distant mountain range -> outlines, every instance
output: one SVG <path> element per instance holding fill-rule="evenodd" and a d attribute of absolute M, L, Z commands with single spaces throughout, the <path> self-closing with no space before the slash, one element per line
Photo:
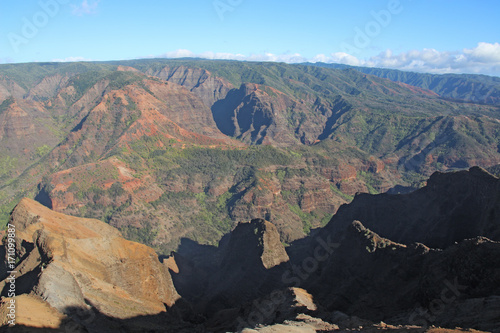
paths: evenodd
<path fill-rule="evenodd" d="M 441 97 L 459 101 L 464 101 L 497 105 L 500 105 L 500 77 L 474 74 L 431 74 L 412 72 L 390 69 L 366 67 L 360 67 L 337 64 L 313 63 L 308 63 L 307 65 L 329 68 L 342 69 L 352 68 L 363 73 L 389 79 L 396 82 L 402 82 L 414 86 L 430 90 L 436 93 Z"/>
<path fill-rule="evenodd" d="M 325 225 L 342 204 L 350 202 L 356 193 L 406 192 L 421 187 L 433 172 L 468 168 L 474 165 L 489 167 L 500 164 L 500 128 L 499 83 L 497 78 L 473 75 L 431 75 L 362 68 L 326 68 L 334 65 L 294 65 L 229 61 L 152 59 L 93 63 L 37 63 L 0 65 L 0 217 L 5 224 L 10 212 L 23 196 L 30 197 L 57 211 L 78 216 L 98 218 L 120 229 L 127 238 L 140 241 L 166 253 L 178 246 L 183 237 L 213 245 L 239 221 L 257 218 L 267 219 L 276 226 L 282 241 L 288 243 L 305 236 L 312 229 Z"/>

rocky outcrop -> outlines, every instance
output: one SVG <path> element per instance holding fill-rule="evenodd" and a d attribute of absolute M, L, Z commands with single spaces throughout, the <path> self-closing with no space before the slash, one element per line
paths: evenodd
<path fill-rule="evenodd" d="M 224 249 L 224 258 L 221 265 L 227 269 L 232 269 L 235 265 L 244 266 L 250 266 L 254 264 L 260 265 L 268 270 L 289 260 L 288 256 L 280 240 L 279 235 L 275 226 L 269 222 L 261 219 L 255 219 L 248 223 L 240 223 L 231 233 Z"/>
<path fill-rule="evenodd" d="M 308 145 L 316 143 L 326 138 L 332 133 L 335 122 L 345 113 L 350 110 L 351 106 L 345 100 L 340 97 L 331 103 L 317 99 L 299 99 L 269 86 L 252 83 L 243 83 L 240 88 L 229 91 L 226 97 L 213 104 L 212 109 L 213 115 L 219 129 L 225 134 L 239 139 L 247 143 L 256 144 L 271 144 L 283 146 L 295 145 L 300 143 Z"/>
<path fill-rule="evenodd" d="M 295 144 L 299 142 L 288 129 L 287 110 L 295 106 L 298 103 L 289 96 L 272 88 L 261 85 L 246 83 L 241 86 L 239 90 L 235 89 L 229 93 L 225 99 L 214 104 L 212 108 L 214 118 L 222 132 L 229 136 L 237 137 L 245 142 L 255 144 Z"/>
<path fill-rule="evenodd" d="M 445 327 L 471 327 L 484 330 L 490 330 L 500 324 L 492 315 L 500 305 L 500 298 L 494 295 L 500 295 L 500 276 L 495 268 L 499 265 L 500 243 L 481 237 L 465 240 L 444 250 L 431 249 L 422 244 L 416 243 L 408 245 L 399 244 L 382 237 L 363 226 L 361 222 L 355 221 L 344 230 L 340 243 L 321 267 L 315 271 L 303 285 L 314 297 L 316 301 L 331 311 L 337 310 L 377 322 L 382 320 L 389 323 L 429 326 L 433 324 Z M 474 302 L 488 305 L 477 308 L 473 307 Z"/>
<path fill-rule="evenodd" d="M 81 333 L 89 332 L 84 327 L 76 322 L 66 315 L 63 314 L 51 306 L 39 296 L 28 294 L 18 295 L 14 300 L 16 305 L 15 314 L 15 320 L 16 326 L 9 327 L 9 332 L 45 332 L 64 333 L 68 332 Z M 4 298 L 0 304 L 0 327 L 5 327 L 9 325 L 9 317 L 7 316 L 10 312 L 9 306 L 12 298 Z"/>
<path fill-rule="evenodd" d="M 159 70 L 155 70 L 151 69 L 146 71 L 147 74 L 160 78 L 166 81 L 180 85 L 188 89 L 201 99 L 207 107 L 211 107 L 215 102 L 225 97 L 230 89 L 234 88 L 233 85 L 226 80 L 220 77 L 214 75 L 208 71 L 200 68 L 194 68 L 183 66 L 167 66 Z"/>
<path fill-rule="evenodd" d="M 318 310 L 318 306 L 314 302 L 313 297 L 306 290 L 299 288 L 286 288 L 288 289 L 277 290 L 270 294 L 256 300 L 241 310 L 239 320 L 240 329 L 246 327 L 253 327 L 260 325 L 282 323 L 288 320 L 295 320 L 299 314 L 313 314 Z"/>
<path fill-rule="evenodd" d="M 20 261 L 16 268 L 17 274 L 16 278 L 18 294 L 32 293 L 41 297 L 47 305 L 78 322 L 78 317 L 74 312 L 85 312 L 98 318 L 89 323 L 95 330 L 99 323 L 98 316 L 121 319 L 139 316 L 159 314 L 168 310 L 179 297 L 174 287 L 166 264 L 160 263 L 154 251 L 149 247 L 123 239 L 118 230 L 98 220 L 77 218 L 54 212 L 36 202 L 24 198 L 13 211 L 10 224 L 15 226 L 16 234 L 16 256 Z M 5 291 L 6 279 L 0 288 Z"/>
<path fill-rule="evenodd" d="M 221 259 L 218 269 L 210 279 L 207 289 L 206 299 L 210 302 L 210 312 L 219 309 L 236 306 L 245 301 L 249 301 L 272 292 L 276 287 L 280 286 L 279 276 L 286 267 L 289 259 L 275 226 L 267 221 L 260 219 L 256 219 L 248 223 L 240 223 L 219 245 L 221 253 L 219 255 Z"/>
<path fill-rule="evenodd" d="M 425 328 L 412 325 L 389 325 L 383 322 L 376 324 L 368 323 L 355 319 L 351 322 L 356 323 L 345 328 L 337 329 L 338 325 L 328 323 L 318 318 L 310 317 L 304 315 L 298 317 L 297 320 L 287 322 L 283 324 L 279 324 L 260 327 L 253 329 L 246 329 L 241 332 L 246 333 L 254 333 L 258 332 L 267 333 L 303 333 L 326 332 L 346 333 L 354 331 L 362 333 L 378 333 L 382 332 L 397 333 L 477 333 L 485 333 L 487 332 L 470 329 L 445 329 L 437 327 Z"/>
<path fill-rule="evenodd" d="M 382 194 L 376 195 L 363 194 L 357 195 L 351 204 L 342 206 L 325 229 L 332 234 L 342 230 L 354 220 L 359 220 L 369 229 L 394 241 L 406 244 L 417 242 L 423 243 L 430 247 L 445 248 L 461 240 L 479 236 L 487 237 L 493 240 L 500 240 L 500 180 L 479 167 L 474 167 L 467 171 L 462 171 L 447 173 L 436 173 L 431 176 L 425 187 L 412 193 L 401 195 Z"/>
<path fill-rule="evenodd" d="M 173 254 L 177 264 L 178 274 L 173 273 L 174 282 L 180 284 L 184 295 L 188 295 L 187 300 L 196 305 L 196 309 L 202 313 L 212 315 L 220 310 L 237 307 L 244 303 L 266 295 L 282 285 L 280 276 L 288 266 L 289 258 L 285 250 L 275 226 L 269 222 L 261 219 L 256 219 L 246 223 L 239 223 L 233 231 L 222 239 L 217 250 L 209 251 L 203 247 L 190 249 L 191 259 L 182 254 Z M 190 286 L 184 285 L 186 280 L 192 281 Z"/>
<path fill-rule="evenodd" d="M 31 313 L 20 307 L 20 328 L 42 326 L 59 330 L 69 327 L 92 332 L 136 331 L 167 332 L 289 331 L 432 332 L 461 332 L 469 328 L 498 333 L 500 301 L 500 243 L 481 236 L 460 235 L 449 225 L 454 242 L 441 242 L 441 250 L 413 242 L 396 242 L 358 221 L 323 228 L 285 248 L 276 227 L 268 221 L 260 219 L 238 224 L 233 231 L 222 238 L 217 247 L 184 240 L 177 252 L 159 261 L 153 250 L 143 245 L 124 240 L 116 229 L 98 220 L 77 218 L 54 212 L 29 199 L 23 199 L 12 213 L 10 224 L 15 225 L 17 268 L 16 291 L 22 301 L 33 309 Z M 462 190 L 475 208 L 487 213 L 493 207 L 491 197 L 498 194 L 497 179 L 479 168 L 464 172 L 434 175 L 423 190 L 428 196 L 417 197 L 421 205 L 433 203 L 441 207 L 437 192 L 451 200 L 457 200 L 450 191 Z M 3 298 L 0 311 L 5 314 L 10 299 Z M 469 221 L 473 227 L 483 225 L 483 219 L 477 218 Z M 4 297 L 8 288 L 8 279 L 0 283 Z M 382 196 L 386 198 L 407 197 L 411 194 Z M 0 274 L 5 278 L 6 270 L 4 265 Z M 440 222 L 447 211 L 441 209 Z M 475 201 L 471 201 L 472 194 L 480 197 Z M 465 203 L 458 200 L 467 212 Z"/>

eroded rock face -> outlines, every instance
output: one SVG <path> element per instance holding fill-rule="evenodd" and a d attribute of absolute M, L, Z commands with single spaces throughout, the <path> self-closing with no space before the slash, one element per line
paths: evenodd
<path fill-rule="evenodd" d="M 233 88 L 233 85 L 224 79 L 213 75 L 208 71 L 200 68 L 191 68 L 183 66 L 167 66 L 159 70 L 150 70 L 146 71 L 147 74 L 155 76 L 167 81 L 172 82 L 185 87 L 202 99 L 206 106 L 210 107 L 218 100 L 225 97 L 229 90 Z"/>
<path fill-rule="evenodd" d="M 289 260 L 288 256 L 280 240 L 279 235 L 275 226 L 269 222 L 262 219 L 255 219 L 248 223 L 240 223 L 230 235 L 229 241 L 225 252 L 225 256 L 222 265 L 229 267 L 236 265 L 242 266 L 251 263 L 260 264 L 268 270 L 280 264 Z"/>
<path fill-rule="evenodd" d="M 288 267 L 289 258 L 282 243 L 278 232 L 275 226 L 269 222 L 262 219 L 255 219 L 250 222 L 239 223 L 233 231 L 222 239 L 218 248 L 205 249 L 202 245 L 198 250 L 193 250 L 190 254 L 191 258 L 187 258 L 177 254 L 173 255 L 178 264 L 170 267 L 177 267 L 178 273 L 174 275 L 174 281 L 180 285 L 184 296 L 196 306 L 197 310 L 210 316 L 221 310 L 240 306 L 241 304 L 266 295 L 282 285 L 281 276 Z M 185 281 L 190 281 L 190 285 L 186 285 Z"/>
<path fill-rule="evenodd" d="M 325 229 L 332 234 L 342 230 L 354 220 L 359 220 L 368 228 L 381 235 L 397 242 L 408 244 L 415 242 L 419 242 L 431 247 L 444 248 L 464 239 L 480 236 L 484 236 L 494 240 L 500 240 L 500 180 L 479 167 L 474 167 L 467 171 L 462 171 L 447 173 L 437 172 L 430 177 L 426 187 L 412 193 L 404 195 L 395 195 L 385 194 L 375 195 L 363 194 L 356 196 L 352 203 L 341 207 Z"/>
<path fill-rule="evenodd" d="M 211 277 L 208 287 L 206 297 L 210 304 L 211 312 L 219 306 L 220 308 L 236 306 L 244 302 L 269 293 L 281 285 L 280 277 L 288 262 L 289 258 L 281 242 L 276 227 L 269 222 L 261 219 L 256 219 L 248 223 L 240 223 L 229 235 L 227 240 L 219 245 L 221 262 L 219 268 Z"/>
<path fill-rule="evenodd" d="M 63 314 L 72 315 L 76 308 L 95 312 L 111 318 L 126 318 L 163 313 L 175 303 L 179 297 L 174 287 L 166 264 L 161 264 L 155 252 L 147 246 L 123 239 L 120 232 L 114 228 L 98 220 L 78 218 L 54 212 L 31 199 L 23 199 L 13 211 L 10 222 L 16 229 L 16 245 L 17 257 L 22 259 L 17 268 L 17 280 L 20 293 L 32 293 L 39 296 L 49 305 Z M 1 287 L 5 287 L 5 279 Z"/>
<path fill-rule="evenodd" d="M 304 283 L 304 287 L 314 296 L 317 301 L 331 311 L 338 310 L 376 322 L 382 320 L 393 323 L 423 326 L 433 324 L 445 327 L 472 327 L 485 330 L 500 326 L 498 319 L 493 319 L 492 315 L 500 305 L 500 298 L 493 296 L 500 293 L 500 276 L 496 268 L 499 264 L 500 244 L 483 237 L 466 240 L 442 250 L 432 249 L 422 244 L 416 243 L 408 245 L 399 244 L 380 236 L 367 228 L 360 221 L 354 221 L 343 231 L 339 246 L 322 266 Z M 421 314 L 426 311 L 433 315 L 427 318 Z"/>
<path fill-rule="evenodd" d="M 409 170 L 428 175 L 434 171 L 477 164 L 484 166 L 499 162 L 498 152 L 496 110 L 486 106 L 444 103 L 427 91 L 350 71 L 336 71 L 298 66 L 203 61 L 147 61 L 110 64 L 58 65 L 50 69 L 34 64 L 14 75 L 6 68 L 0 69 L 0 186 L 7 194 L 0 199 L 0 205 L 13 208 L 22 192 L 39 185 L 38 202 L 51 202 L 54 210 L 67 214 L 104 219 L 130 237 L 141 228 L 151 227 L 157 234 L 140 239 L 164 254 L 176 248 L 181 237 L 204 239 L 207 244 L 213 244 L 238 221 L 263 217 L 276 225 L 283 241 L 288 243 L 305 236 L 310 228 L 320 228 L 341 203 L 349 202 L 356 192 L 384 192 L 397 184 L 412 185 L 403 180 Z M 293 162 L 277 162 L 270 170 L 259 167 L 258 172 L 287 168 L 308 170 L 309 174 L 286 179 L 267 174 L 268 181 L 252 186 L 253 180 L 242 186 L 238 175 L 247 165 L 239 164 L 222 177 L 207 169 L 178 167 L 179 163 L 171 163 L 173 155 L 185 157 L 186 147 L 193 161 L 204 165 L 204 157 L 194 150 L 214 152 L 213 148 L 246 150 L 246 144 L 268 144 L 284 147 L 294 156 Z M 169 192 L 209 194 L 208 202 L 225 201 L 228 190 L 233 197 L 227 209 L 217 214 L 210 232 L 199 233 L 195 222 L 206 215 L 204 203 L 194 198 L 186 205 L 193 208 L 188 214 L 169 196 Z M 118 168 L 110 167 L 111 158 L 117 158 L 124 164 Z M 225 163 L 215 157 L 214 164 L 223 168 Z M 126 191 L 108 191 L 113 184 Z M 93 188 L 77 183 L 82 178 Z M 46 75 L 34 75 L 43 67 Z M 232 220 L 225 226 L 215 221 Z M 6 221 L 8 208 L 0 217 Z"/>
<path fill-rule="evenodd" d="M 431 325 L 453 328 L 468 327 L 493 332 L 499 327 L 500 291 L 500 243 L 481 237 L 462 240 L 443 249 L 433 249 L 421 243 L 401 244 L 369 229 L 360 221 L 354 221 L 329 236 L 330 228 L 315 231 L 308 242 L 303 241 L 306 257 L 297 255 L 297 251 L 286 251 L 274 225 L 262 219 L 238 224 L 232 232 L 223 237 L 218 247 L 198 244 L 193 241 L 183 241 L 183 254 L 175 254 L 160 263 L 153 250 L 143 245 L 124 240 L 116 229 L 97 220 L 77 218 L 54 212 L 29 199 L 23 199 L 12 213 L 11 222 L 17 229 L 16 256 L 20 259 L 16 284 L 20 299 L 34 309 L 32 315 L 23 307 L 21 320 L 28 328 L 33 317 L 33 327 L 53 327 L 56 331 L 67 327 L 94 332 L 195 332 L 260 331 L 264 332 L 357 330 L 361 332 L 393 331 L 438 332 L 453 332 L 434 330 Z M 453 184 L 439 179 L 431 179 L 429 187 L 442 183 L 452 186 L 459 179 L 470 188 L 482 183 L 475 178 L 491 180 L 489 175 L 478 169 L 465 173 L 452 174 Z M 5 313 L 8 299 L 2 299 L 0 313 Z M 5 295 L 7 284 L 5 279 L 0 286 Z M 482 224 L 481 220 L 472 220 L 471 225 Z M 179 287 L 180 300 L 173 282 Z M 477 191 L 489 191 L 484 185 Z"/>
<path fill-rule="evenodd" d="M 67 332 L 82 333 L 88 332 L 83 326 L 77 323 L 51 306 L 39 296 L 25 294 L 15 297 L 16 307 L 16 325 L 9 329 L 14 332 L 46 332 L 63 333 Z M 0 304 L 0 317 L 1 315 L 0 327 L 9 325 L 7 314 L 9 313 L 10 298 L 5 298 Z"/>

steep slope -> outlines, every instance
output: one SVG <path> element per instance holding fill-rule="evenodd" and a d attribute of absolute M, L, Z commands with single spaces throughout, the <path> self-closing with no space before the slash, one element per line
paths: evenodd
<path fill-rule="evenodd" d="M 420 242 L 432 247 L 445 248 L 461 240 L 481 236 L 487 237 L 493 240 L 500 241 L 500 180 L 479 167 L 474 167 L 467 171 L 461 171 L 449 173 L 436 173 L 431 176 L 426 186 L 412 193 L 402 195 L 380 194 L 375 196 L 366 194 L 357 195 L 350 204 L 341 207 L 324 230 L 334 235 L 338 230 L 342 230 L 354 220 L 359 220 L 368 228 L 390 239 L 400 243 L 409 244 L 415 242 Z"/>
<path fill-rule="evenodd" d="M 347 68 L 351 68 L 367 74 L 389 79 L 396 82 L 402 82 L 417 87 L 430 90 L 445 98 L 472 102 L 476 102 L 496 105 L 500 105 L 500 78 L 485 75 L 463 74 L 434 74 L 420 73 L 388 69 L 350 66 L 346 65 L 334 64 L 316 63 L 311 65 L 321 67 L 342 69 Z"/>
<path fill-rule="evenodd" d="M 486 167 L 500 163 L 497 106 L 460 103 L 444 100 L 431 91 L 361 73 L 353 69 L 341 70 L 299 65 L 227 61 L 151 59 L 101 63 L 25 64 L 0 66 L 0 134 L 0 219 L 6 224 L 10 212 L 21 197 L 27 196 L 65 213 L 101 219 L 119 228 L 127 238 L 147 243 L 166 253 L 176 248 L 183 236 L 207 244 L 214 244 L 241 220 L 265 218 L 277 226 L 282 242 L 292 242 L 326 223 L 341 204 L 349 202 L 357 192 L 382 193 L 393 188 L 410 190 L 420 187 L 423 180 L 437 170 L 461 169 L 476 165 Z"/>
<path fill-rule="evenodd" d="M 140 76 L 129 78 L 137 82 L 129 82 L 118 89 L 104 90 L 98 104 L 90 110 L 72 130 L 64 141 L 50 154 L 49 158 L 57 163 L 70 151 L 64 164 L 55 166 L 62 168 L 72 167 L 83 163 L 97 160 L 107 155 L 114 149 L 122 149 L 145 137 L 151 137 L 160 141 L 156 144 L 160 147 L 170 142 L 203 143 L 216 145 L 233 143 L 230 139 L 224 136 L 217 130 L 209 109 L 204 106 L 198 99 L 182 87 L 172 84 L 151 80 Z"/>
<path fill-rule="evenodd" d="M 208 252 L 205 248 L 196 249 L 188 255 L 174 253 L 174 258 L 177 263 L 177 273 L 172 275 L 175 283 L 181 286 L 182 293 L 187 300 L 195 304 L 197 310 L 205 314 L 212 315 L 221 310 L 237 307 L 242 304 L 268 294 L 281 285 L 279 278 L 288 267 L 287 263 L 289 259 L 275 226 L 269 222 L 261 219 L 256 219 L 246 223 L 239 223 L 232 232 L 225 236 L 221 241 L 218 248 Z M 186 280 L 191 282 L 186 284 Z"/>
<path fill-rule="evenodd" d="M 359 70 L 367 74 L 390 79 L 396 81 L 431 90 L 443 97 L 454 100 L 461 100 L 496 105 L 500 105 L 500 79 L 497 77 L 491 77 L 484 75 L 455 75 L 451 74 L 445 75 L 437 75 L 403 72 L 399 71 L 368 68 L 360 68 Z"/>
<path fill-rule="evenodd" d="M 148 68 L 145 72 L 146 74 L 157 77 L 166 81 L 175 83 L 188 89 L 201 99 L 206 106 L 210 107 L 219 100 L 225 98 L 229 91 L 235 87 L 228 81 L 215 75 L 204 69 L 184 66 L 165 66 L 158 69 L 153 67 Z"/>
<path fill-rule="evenodd" d="M 199 66 L 236 84 L 240 84 L 240 88 L 229 90 L 226 96 L 219 94 L 220 99 L 212 107 L 213 115 L 219 129 L 224 133 L 252 144 L 294 145 L 300 143 L 309 145 L 333 139 L 337 145 L 354 146 L 368 153 L 392 162 L 403 173 L 422 173 L 427 176 L 436 170 L 444 170 L 448 168 L 467 167 L 478 164 L 488 166 L 498 162 L 498 107 L 450 102 L 442 99 L 434 92 L 405 84 L 362 74 L 353 69 L 340 70 L 308 66 L 259 63 L 215 62 L 160 61 L 156 60 L 148 62 L 131 61 L 127 63 L 151 74 L 150 66 L 156 69 L 166 65 L 165 70 L 186 72 L 186 68 Z M 174 80 L 191 88 L 194 80 Z"/>
<path fill-rule="evenodd" d="M 91 111 L 102 102 L 102 97 L 109 91 L 134 82 L 139 84 L 144 75 L 111 72 L 110 66 L 84 64 L 52 65 L 43 64 L 39 65 L 26 64 L 17 66 L 2 66 L 2 106 L 0 114 L 0 141 L 1 187 L 12 184 L 2 192 L 3 215 L 9 212 L 22 195 L 32 195 L 33 187 L 40 182 L 44 174 L 51 172 L 53 165 L 59 165 L 66 160 L 67 155 L 72 155 L 73 146 L 62 146 L 68 150 L 57 156 L 52 156 L 47 161 L 47 155 L 52 149 L 63 141 L 69 142 L 74 145 L 79 138 L 71 137 L 73 132 L 78 131 Z M 128 105 L 127 100 L 121 103 L 119 97 L 115 106 L 115 114 L 110 114 L 116 118 L 122 118 L 131 124 L 140 111 L 133 112 L 133 105 Z M 193 105 L 200 108 L 203 104 L 189 99 L 180 101 L 170 109 L 172 114 L 180 111 L 178 104 Z M 98 153 L 106 150 L 106 144 L 114 144 L 103 140 L 92 147 L 97 149 L 92 156 L 94 160 L 100 157 Z M 208 118 L 202 118 L 203 125 L 197 127 L 202 133 L 206 130 L 202 128 L 211 119 L 210 112 L 206 107 Z M 111 129 L 111 139 L 115 139 L 126 124 L 120 128 Z M 196 126 L 194 119 L 188 119 L 189 123 Z M 94 122 L 94 131 L 101 128 Z M 126 105 L 130 108 L 127 113 L 123 111 Z M 101 117 L 94 117 L 96 121 L 101 121 Z M 14 83 L 14 79 L 20 84 Z M 117 116 L 121 112 L 125 113 Z"/>
<path fill-rule="evenodd" d="M 174 304 L 179 297 L 173 285 L 167 266 L 159 262 L 158 257 L 152 249 L 144 245 L 125 240 L 116 229 L 100 221 L 73 217 L 54 212 L 30 199 L 23 199 L 12 213 L 10 224 L 16 229 L 16 258 L 20 259 L 16 269 L 16 295 L 32 293 L 41 297 L 45 303 L 79 322 L 78 312 L 94 313 L 91 324 L 94 330 L 100 326 L 98 314 L 113 318 L 127 318 L 135 316 L 157 314 L 165 311 Z M 1 283 L 2 294 L 6 295 L 8 287 L 4 279 Z M 2 278 L 6 277 L 6 272 L 2 270 Z M 75 309 L 82 309 L 75 313 Z"/>
<path fill-rule="evenodd" d="M 497 269 L 500 243 L 480 237 L 463 241 L 442 251 L 429 248 L 422 244 L 416 243 L 407 246 L 390 241 L 364 227 L 359 221 L 355 221 L 345 229 L 339 246 L 319 270 L 313 273 L 303 286 L 313 295 L 315 300 L 330 310 L 337 310 L 377 322 L 381 320 L 394 324 L 409 324 L 427 327 L 433 324 L 449 328 L 460 327 L 474 328 L 488 331 L 497 329 L 500 324 L 495 314 L 500 306 L 500 276 Z"/>
<path fill-rule="evenodd" d="M 404 198 L 418 194 L 421 207 L 439 206 L 438 210 L 430 209 L 426 217 L 438 225 L 461 214 L 459 209 L 436 201 L 439 194 L 454 204 L 454 192 L 463 192 L 468 202 L 458 201 L 465 211 L 473 210 L 475 215 L 464 215 L 457 225 L 462 226 L 467 218 L 471 233 L 457 234 L 452 226 L 441 235 L 442 249 L 431 248 L 421 243 L 399 243 L 369 229 L 362 222 L 336 223 L 335 216 L 328 226 L 285 248 L 276 227 L 268 221 L 259 219 L 237 225 L 233 231 L 222 238 L 218 247 L 197 244 L 185 239 L 178 252 L 160 262 L 150 247 L 124 240 L 117 230 L 100 221 L 67 216 L 53 211 L 29 199 L 23 199 L 12 213 L 11 224 L 16 230 L 16 290 L 23 305 L 19 307 L 19 331 L 30 331 L 43 326 L 46 331 L 133 332 L 184 332 L 273 331 L 408 332 L 498 332 L 500 300 L 500 243 L 480 236 L 474 237 L 473 231 L 496 234 L 485 227 L 483 216 L 496 227 L 500 224 L 490 209 L 496 209 L 497 179 L 478 167 L 468 171 L 433 175 L 425 188 L 411 194 L 374 196 L 382 207 L 394 206 L 393 216 L 387 215 L 387 223 L 372 224 L 376 227 L 397 222 L 397 204 L 404 210 L 405 202 L 399 203 L 391 198 Z M 414 230 L 411 221 L 395 230 L 404 235 Z M 0 305 L 0 312 L 5 314 L 9 300 L 5 297 Z M 1 282 L 3 296 L 10 286 L 7 279 Z M 357 199 L 348 206 L 344 206 L 338 214 L 357 204 Z M 435 241 L 422 232 L 421 239 Z M 2 265 L 2 274 L 6 277 L 6 265 Z M 7 247 L 1 246 L 0 252 L 5 255 Z"/>
<path fill-rule="evenodd" d="M 231 91 L 226 98 L 216 103 L 212 108 L 218 126 L 224 133 L 237 136 L 249 143 L 271 142 L 276 145 L 300 142 L 309 144 L 332 137 L 337 144 L 354 145 L 367 152 L 390 161 L 398 160 L 398 168 L 404 171 L 423 173 L 429 176 L 435 169 L 479 165 L 492 165 L 497 159 L 497 123 L 498 112 L 497 108 L 476 106 L 445 102 L 431 92 L 403 84 L 361 75 L 355 71 L 327 70 L 302 66 L 286 66 L 279 64 L 258 64 L 251 69 L 255 72 L 249 75 L 249 65 L 236 63 L 218 64 L 218 69 L 213 63 L 198 61 L 197 65 L 206 67 L 236 83 L 247 81 L 258 84 L 251 89 L 246 85 Z M 162 66 L 161 62 L 138 64 L 134 62 L 130 64 L 143 70 L 149 66 Z M 172 61 L 168 64 L 177 64 L 182 68 L 188 64 L 184 61 Z M 231 75 L 224 72 L 225 68 L 234 70 Z M 482 132 L 483 138 L 472 134 Z M 459 157 L 466 155 L 467 161 Z"/>
<path fill-rule="evenodd" d="M 12 185 L 5 188 L 1 198 L 12 201 L 5 206 L 5 214 L 20 195 L 27 194 L 22 190 L 31 189 L 45 177 L 36 200 L 67 213 L 75 213 L 74 209 L 65 210 L 70 205 L 79 207 L 98 203 L 96 198 L 81 195 L 94 185 L 96 191 L 107 190 L 114 184 L 109 200 L 104 205 L 112 202 L 115 208 L 130 202 L 128 196 L 120 198 L 125 187 L 136 198 L 147 203 L 158 199 L 163 192 L 143 165 L 142 158 L 149 158 L 150 148 L 157 149 L 178 145 L 178 150 L 188 145 L 226 146 L 241 147 L 241 143 L 226 137 L 218 130 L 212 118 L 210 109 L 186 89 L 174 84 L 148 78 L 141 73 L 114 72 L 110 74 L 96 73 L 97 77 L 85 73 L 68 81 L 52 98 L 44 102 L 47 117 L 55 117 L 70 105 L 64 116 L 65 121 L 58 124 L 60 128 L 67 128 L 68 133 L 65 138 L 54 138 L 53 142 L 45 142 L 37 157 L 41 160 L 26 170 L 27 163 L 18 163 L 19 159 L 7 155 L 4 164 L 10 166 L 20 174 L 25 171 Z M 26 139 L 18 140 L 15 146 L 22 151 L 28 151 L 26 146 L 35 145 L 25 141 L 30 138 L 29 133 L 18 133 Z M 85 216 L 102 218 L 106 214 L 104 210 L 93 215 L 79 214 Z M 115 157 L 110 163 L 107 157 L 120 155 L 121 163 Z M 125 174 L 117 182 L 118 174 Z M 143 172 L 143 176 L 132 176 Z M 80 87 L 87 84 L 87 90 Z M 103 173 L 95 174 L 96 169 Z"/>
<path fill-rule="evenodd" d="M 477 216 L 490 216 L 492 204 L 500 191 L 497 187 L 498 179 L 477 168 L 467 171 L 433 175 L 425 188 L 411 194 L 372 196 L 387 214 L 378 217 L 379 223 L 372 226 L 388 226 L 383 232 L 392 232 L 393 238 L 402 235 L 407 238 L 418 232 L 407 244 L 398 243 L 365 227 L 362 222 L 337 223 L 337 215 L 349 220 L 342 212 L 350 209 L 363 211 L 356 202 L 344 206 L 325 228 L 315 231 L 311 236 L 293 243 L 287 250 L 287 257 L 283 255 L 276 233 L 271 229 L 266 231 L 274 240 L 274 249 L 260 232 L 267 222 L 259 221 L 239 225 L 235 230 L 221 240 L 218 249 L 190 244 L 180 248 L 182 254 L 174 254 L 169 267 L 175 271 L 174 284 L 179 285 L 181 294 L 186 295 L 211 319 L 206 324 L 222 331 L 232 331 L 242 327 L 262 329 L 262 323 L 281 330 L 301 327 L 311 329 L 323 327 L 363 331 L 397 330 L 423 332 L 436 326 L 458 330 L 477 329 L 496 333 L 500 324 L 497 316 L 500 305 L 500 276 L 498 271 L 500 243 L 476 234 L 496 234 L 483 228 L 484 220 Z M 429 247 L 413 240 L 428 242 L 437 241 L 425 224 L 420 231 L 413 228 L 412 213 L 419 224 L 427 221 L 440 225 L 448 221 L 457 221 L 458 227 L 448 224 L 440 231 L 439 238 L 441 249 Z M 266 250 L 275 258 L 283 258 L 284 262 L 264 271 Z M 401 213 L 411 202 L 427 213 L 424 218 L 417 211 Z M 465 224 L 471 228 L 465 234 L 455 231 Z M 409 222 L 398 224 L 399 213 Z M 496 227 L 500 226 L 499 219 L 489 220 Z M 466 202 L 457 200 L 456 195 L 468 198 Z M 406 201 L 408 197 L 416 195 L 418 199 Z M 461 214 L 470 210 L 477 215 Z M 458 205 L 451 208 L 449 202 Z M 441 209 L 431 209 L 435 205 Z"/>

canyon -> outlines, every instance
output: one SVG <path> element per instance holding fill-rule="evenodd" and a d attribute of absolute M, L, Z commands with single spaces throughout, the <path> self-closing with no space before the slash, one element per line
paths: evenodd
<path fill-rule="evenodd" d="M 29 197 L 61 213 L 102 220 L 119 229 L 126 238 L 144 243 L 165 254 L 177 249 L 184 237 L 208 245 L 214 245 L 240 221 L 258 218 L 268 220 L 276 226 L 282 242 L 290 243 L 325 225 L 343 204 L 351 202 L 356 193 L 406 192 L 421 188 L 432 172 L 463 169 L 476 165 L 487 168 L 500 164 L 498 133 L 499 106 L 494 98 L 470 99 L 471 93 L 465 88 L 461 96 L 455 88 L 452 100 L 440 90 L 435 91 L 366 74 L 352 68 L 336 69 L 316 66 L 224 61 L 154 59 L 93 63 L 49 63 L 2 65 L 0 70 L 0 219 L 6 223 L 12 210 L 23 197 Z M 480 90 L 494 96 L 496 82 L 485 78 Z M 460 80 L 473 79 L 463 75 Z"/>
<path fill-rule="evenodd" d="M 475 167 L 467 171 L 433 174 L 426 187 L 409 194 L 357 195 L 351 204 L 344 205 L 326 226 L 285 247 L 276 226 L 262 219 L 241 222 L 215 246 L 201 244 L 185 238 L 176 251 L 167 256 L 157 256 L 153 249 L 141 244 L 125 240 L 117 229 L 99 220 L 74 217 L 55 212 L 30 199 L 22 199 L 12 213 L 8 224 L 16 229 L 16 279 L 17 325 L 8 329 L 14 332 L 231 332 L 346 332 L 354 330 L 360 332 L 499 332 L 498 310 L 500 306 L 499 241 L 499 179 L 483 169 Z M 8 274 L 2 265 L 2 299 L 0 313 L 8 314 Z M 456 209 L 426 210 L 429 226 L 421 225 L 423 218 L 413 215 L 424 207 L 446 207 L 450 201 L 458 203 Z M 456 219 L 457 209 L 470 212 L 462 221 Z M 397 229 L 388 228 L 399 218 L 405 218 Z M 450 182 L 466 192 L 450 189 Z M 440 230 L 444 225 L 449 238 L 443 236 Z M 398 209 L 381 209 L 385 203 Z M 2 256 L 6 256 L 6 246 L 1 246 Z M 395 206 L 395 200 L 407 203 Z"/>

